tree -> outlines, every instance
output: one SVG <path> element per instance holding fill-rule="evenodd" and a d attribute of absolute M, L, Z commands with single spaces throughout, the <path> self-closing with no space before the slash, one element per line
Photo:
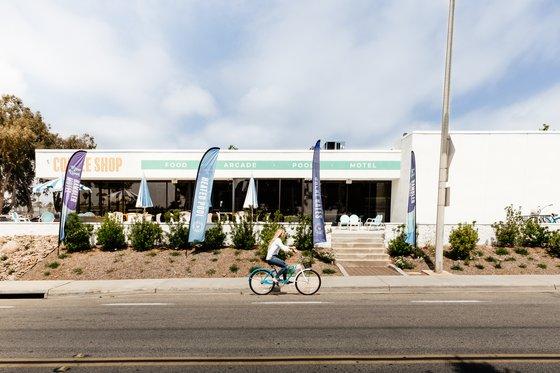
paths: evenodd
<path fill-rule="evenodd" d="M 238 147 L 232 144 L 233 145 L 229 145 L 228 147 L 228 150 L 238 150 Z"/>
<path fill-rule="evenodd" d="M 51 132 L 50 126 L 45 123 L 40 112 L 34 112 L 23 104 L 22 100 L 12 95 L 2 95 L 0 99 L 0 209 L 8 208 L 10 209 L 17 205 L 26 205 L 29 211 L 32 211 L 31 198 L 31 187 L 34 177 L 35 155 L 35 149 L 56 148 L 95 148 L 96 144 L 92 136 L 86 134 L 79 136 L 74 135 L 65 139 L 55 133 Z M 9 202 L 5 201 L 5 194 L 10 196 Z"/>
<path fill-rule="evenodd" d="M 540 127 L 540 131 L 548 131 L 550 129 L 550 125 L 546 124 L 543 124 L 541 129 Z"/>

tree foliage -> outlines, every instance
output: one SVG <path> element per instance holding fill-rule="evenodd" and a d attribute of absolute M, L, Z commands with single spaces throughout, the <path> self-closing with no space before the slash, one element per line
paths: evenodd
<path fill-rule="evenodd" d="M 67 138 L 63 138 L 59 135 L 51 131 L 50 125 L 46 124 L 40 112 L 33 112 L 29 107 L 25 106 L 22 100 L 12 95 L 2 95 L 0 99 L 0 209 L 10 209 L 18 205 L 27 206 L 31 211 L 31 187 L 34 177 L 34 171 L 35 149 L 57 148 L 70 149 L 84 149 L 95 148 L 96 144 L 92 136 L 87 134 L 81 135 L 73 135 Z M 11 196 L 6 202 L 4 196 L 6 192 Z"/>

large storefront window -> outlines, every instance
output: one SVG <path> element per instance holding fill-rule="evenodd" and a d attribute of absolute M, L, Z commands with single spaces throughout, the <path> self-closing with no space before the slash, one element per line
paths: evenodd
<path fill-rule="evenodd" d="M 259 208 L 267 212 L 273 213 L 279 209 L 280 189 L 280 184 L 279 179 L 259 179 L 256 186 L 259 205 Z"/>
<path fill-rule="evenodd" d="M 297 215 L 303 213 L 302 198 L 302 179 L 286 179 L 281 181 L 280 188 L 280 208 L 281 212 L 285 215 Z"/>
<path fill-rule="evenodd" d="M 212 189 L 211 210 L 215 211 L 228 212 L 232 211 L 232 181 L 216 181 L 215 179 Z"/>

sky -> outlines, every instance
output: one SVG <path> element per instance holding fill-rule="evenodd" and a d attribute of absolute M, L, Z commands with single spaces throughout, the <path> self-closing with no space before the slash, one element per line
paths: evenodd
<path fill-rule="evenodd" d="M 317 139 L 345 141 L 348 148 L 388 148 L 405 132 L 440 129 L 448 0 L 291 0 L 135 1 L 0 1 L 0 94 L 17 94 L 31 109 L 40 111 L 53 130 L 64 135 L 91 133 L 101 148 L 197 149 L 234 144 L 242 149 L 263 148 L 309 148 Z M 560 0 L 458 0 L 455 15 L 450 129 L 455 130 L 538 130 L 545 122 L 558 131 L 560 125 Z"/>

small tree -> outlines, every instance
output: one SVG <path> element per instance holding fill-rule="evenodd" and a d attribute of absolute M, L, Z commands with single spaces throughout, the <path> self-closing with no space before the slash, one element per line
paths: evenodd
<path fill-rule="evenodd" d="M 140 251 L 144 251 L 152 249 L 155 246 L 161 243 L 162 235 L 162 230 L 158 223 L 144 220 L 133 223 L 130 232 L 130 238 L 132 246 L 135 250 Z"/>
<path fill-rule="evenodd" d="M 548 228 L 540 225 L 536 219 L 529 218 L 525 222 L 521 227 L 520 234 L 520 240 L 521 244 L 525 247 L 545 247 L 548 243 L 550 235 Z"/>
<path fill-rule="evenodd" d="M 413 250 L 413 246 L 406 242 L 406 234 L 404 230 L 405 226 L 404 225 L 400 225 L 394 229 L 396 236 L 388 242 L 388 252 L 391 257 L 406 256 L 412 254 Z"/>
<path fill-rule="evenodd" d="M 506 220 L 492 224 L 492 227 L 495 231 L 496 240 L 495 245 L 499 247 L 512 247 L 518 244 L 520 240 L 520 234 L 523 221 L 520 209 L 514 209 L 512 205 L 505 207 L 506 215 Z"/>
<path fill-rule="evenodd" d="M 65 234 L 64 243 L 68 251 L 71 252 L 83 251 L 91 249 L 91 239 L 93 232 L 93 225 L 85 224 L 81 221 L 76 213 L 72 213 L 68 215 L 65 226 Z"/>
<path fill-rule="evenodd" d="M 253 226 L 252 222 L 243 221 L 239 223 L 234 222 L 232 226 L 232 239 L 234 247 L 238 249 L 250 250 L 254 248 L 256 241 L 255 235 L 253 230 Z"/>
<path fill-rule="evenodd" d="M 109 215 L 105 215 L 100 227 L 97 231 L 97 243 L 101 245 L 102 249 L 107 251 L 120 249 L 126 246 L 126 240 L 123 225 L 119 222 L 114 219 L 109 217 Z"/>
<path fill-rule="evenodd" d="M 549 254 L 555 257 L 560 257 L 560 231 L 554 231 L 550 233 L 548 245 L 548 250 Z"/>
<path fill-rule="evenodd" d="M 314 247 L 313 238 L 313 234 L 311 224 L 311 219 L 308 215 L 304 215 L 300 217 L 299 222 L 296 228 L 296 232 L 293 237 L 294 245 L 298 250 L 302 251 L 306 251 L 313 252 Z"/>
<path fill-rule="evenodd" d="M 479 238 L 478 231 L 474 227 L 475 221 L 471 224 L 467 223 L 461 223 L 449 233 L 449 241 L 451 248 L 447 254 L 448 257 L 455 260 L 461 260 L 468 259 L 476 247 Z"/>
<path fill-rule="evenodd" d="M 174 249 L 186 249 L 191 245 L 188 241 L 189 229 L 185 224 L 181 223 L 173 224 L 169 225 L 170 230 L 167 236 L 169 246 Z"/>

